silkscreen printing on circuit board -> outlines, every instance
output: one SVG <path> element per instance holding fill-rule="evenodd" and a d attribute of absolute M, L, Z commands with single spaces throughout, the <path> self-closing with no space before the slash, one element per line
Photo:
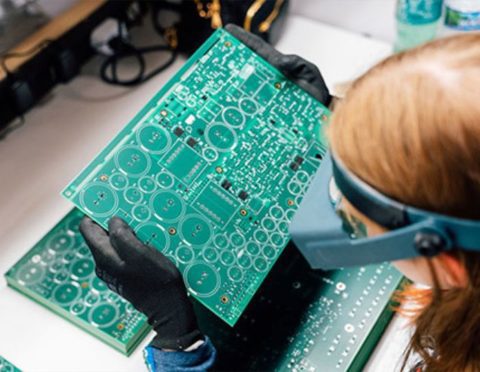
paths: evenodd
<path fill-rule="evenodd" d="M 188 291 L 202 303 L 230 325 L 234 325 L 261 284 L 288 242 L 288 226 L 327 148 L 320 131 L 331 113 L 325 107 L 226 31 L 218 29 L 185 65 L 81 173 L 63 192 L 64 196 L 105 228 L 111 216 L 118 215 L 132 226 L 141 240 L 165 253 L 183 273 Z"/>

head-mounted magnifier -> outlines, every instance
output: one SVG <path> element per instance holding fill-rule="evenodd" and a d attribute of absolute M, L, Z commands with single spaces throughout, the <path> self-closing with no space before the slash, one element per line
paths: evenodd
<path fill-rule="evenodd" d="M 290 233 L 293 241 L 313 268 L 327 270 L 341 267 L 363 265 L 409 258 L 421 255 L 431 257 L 443 251 L 447 251 L 455 247 L 466 250 L 480 251 L 480 221 L 456 218 L 419 209 L 403 204 L 389 198 L 367 184 L 346 169 L 339 159 L 328 153 L 323 160 L 290 226 Z M 344 224 L 335 208 L 335 194 L 332 198 L 332 179 L 340 193 L 358 210 L 375 222 L 390 230 L 384 234 L 373 237 L 353 238 L 344 228 Z"/>

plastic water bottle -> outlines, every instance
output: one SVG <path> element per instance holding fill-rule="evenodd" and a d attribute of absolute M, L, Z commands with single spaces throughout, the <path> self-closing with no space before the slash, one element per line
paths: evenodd
<path fill-rule="evenodd" d="M 411 48 L 424 43 L 435 38 L 439 26 L 442 13 L 443 0 L 397 0 L 396 16 L 397 24 L 397 39 L 395 45 L 395 51 L 399 51 Z"/>
<path fill-rule="evenodd" d="M 445 11 L 444 26 L 441 32 L 442 36 L 446 36 L 457 33 L 461 33 L 471 31 L 480 31 L 480 0 L 446 0 L 445 7 Z"/>

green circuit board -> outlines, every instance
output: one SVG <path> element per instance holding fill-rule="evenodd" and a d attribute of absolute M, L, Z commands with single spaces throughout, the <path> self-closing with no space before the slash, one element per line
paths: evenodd
<path fill-rule="evenodd" d="M 366 363 L 393 315 L 390 296 L 403 280 L 401 274 L 393 267 L 386 263 L 377 265 L 324 272 L 312 269 L 294 246 L 290 243 L 233 329 L 202 307 L 196 309 L 201 329 L 210 337 L 217 349 L 216 371 L 361 371 Z"/>
<path fill-rule="evenodd" d="M 143 338 L 150 329 L 145 316 L 134 309 L 132 305 L 113 292 L 109 290 L 104 282 L 97 278 L 93 258 L 78 230 L 80 221 L 83 216 L 81 212 L 75 209 L 66 216 L 5 274 L 7 282 L 10 286 L 75 324 L 121 352 L 129 355 Z"/>
<path fill-rule="evenodd" d="M 11 363 L 7 360 L 0 356 L 0 372 L 21 372 L 21 370 L 16 367 Z"/>
<path fill-rule="evenodd" d="M 234 325 L 282 252 L 289 240 L 288 231 L 289 224 L 325 152 L 326 142 L 322 135 L 322 126 L 329 120 L 330 111 L 226 31 L 218 29 L 187 62 L 183 68 L 167 83 L 106 147 L 61 193 L 106 229 L 109 218 L 116 214 L 126 220 L 144 242 L 160 250 L 175 263 L 183 274 L 187 288 L 193 296 L 230 325 Z"/>

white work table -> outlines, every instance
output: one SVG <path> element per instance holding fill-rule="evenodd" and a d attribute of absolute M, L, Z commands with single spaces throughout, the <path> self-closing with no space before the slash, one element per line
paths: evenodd
<path fill-rule="evenodd" d="M 60 191 L 110 140 L 183 64 L 184 60 L 180 58 L 165 72 L 135 89 L 118 88 L 104 84 L 97 75 L 98 59 L 93 59 L 83 70 L 82 74 L 67 85 L 58 86 L 48 98 L 25 116 L 26 123 L 0 143 L 0 274 L 4 273 L 71 209 L 72 205 L 60 196 Z M 92 336 L 7 286 L 2 276 L 0 282 L 0 354 L 25 371 L 145 371 L 142 350 L 152 337 L 147 337 L 131 356 L 127 358 Z M 294 16 L 290 16 L 284 34 L 277 47 L 281 52 L 298 54 L 317 64 L 331 90 L 337 84 L 353 79 L 376 62 L 389 54 L 392 48 L 387 44 Z M 384 336 L 368 366 L 369 371 L 392 371 L 405 342 L 405 333 L 400 330 L 401 321 L 396 320 Z"/>

